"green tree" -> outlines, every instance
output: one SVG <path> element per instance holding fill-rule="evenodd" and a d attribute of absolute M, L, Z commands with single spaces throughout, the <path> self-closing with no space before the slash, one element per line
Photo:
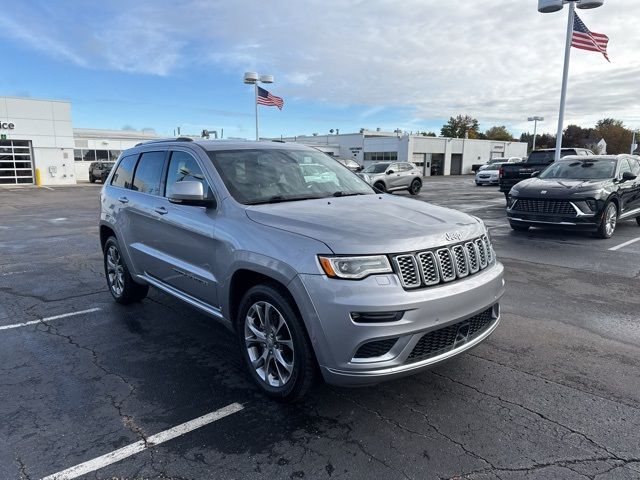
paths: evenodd
<path fill-rule="evenodd" d="M 621 120 L 610 118 L 606 118 L 597 122 L 595 129 L 596 135 L 604 139 L 607 144 L 607 154 L 613 154 L 628 153 L 629 151 L 633 136 L 632 131 L 626 128 Z"/>
<path fill-rule="evenodd" d="M 420 132 L 421 137 L 422 136 L 429 137 L 437 137 L 436 133 L 429 131 L 430 132 L 422 131 L 424 132 Z"/>
<path fill-rule="evenodd" d="M 468 115 L 458 115 L 455 117 L 450 117 L 449 121 L 441 128 L 441 135 L 445 137 L 458 138 L 464 138 L 468 133 L 468 138 L 478 138 L 479 128 L 478 120 Z"/>
<path fill-rule="evenodd" d="M 511 134 L 507 130 L 506 126 L 494 126 L 487 130 L 485 134 L 486 138 L 490 140 L 505 141 L 510 141 L 513 139 Z"/>

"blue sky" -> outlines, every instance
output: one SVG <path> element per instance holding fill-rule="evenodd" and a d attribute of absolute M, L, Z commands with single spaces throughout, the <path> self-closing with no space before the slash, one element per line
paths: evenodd
<path fill-rule="evenodd" d="M 167 1 L 130 1 L 92 2 L 62 0 L 13 2 L 5 6 L 0 21 L 4 71 L 0 78 L 0 95 L 71 99 L 74 127 L 153 129 L 168 136 L 179 125 L 184 133 L 199 133 L 202 128 L 224 129 L 225 136 L 253 138 L 254 133 L 253 92 L 241 82 L 244 70 L 275 74 L 276 83 L 266 87 L 286 100 L 284 111 L 260 106 L 261 136 L 325 133 L 334 127 L 345 133 L 370 128 L 437 131 L 449 116 L 466 112 L 479 118 L 482 128 L 504 123 L 515 135 L 528 128 L 527 115 L 543 115 L 548 119 L 541 129 L 553 132 L 558 100 L 565 18 L 564 14 L 538 15 L 535 0 L 469 2 L 429 0 L 402 2 L 348 0 L 256 2 L 230 2 L 201 0 Z M 573 50 L 567 121 L 588 126 L 603 116 L 619 117 L 631 126 L 640 127 L 640 98 L 637 94 L 639 36 L 627 34 L 634 30 L 638 19 L 628 14 L 635 0 L 619 0 L 580 14 L 590 29 L 610 35 L 612 65 L 592 53 Z"/>

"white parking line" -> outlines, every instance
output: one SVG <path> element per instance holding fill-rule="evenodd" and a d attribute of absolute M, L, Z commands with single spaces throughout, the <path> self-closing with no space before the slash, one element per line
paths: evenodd
<path fill-rule="evenodd" d="M 41 186 L 41 188 L 44 188 L 49 190 L 54 191 L 54 189 L 50 187 L 46 186 Z"/>
<path fill-rule="evenodd" d="M 95 308 L 62 314 L 31 321 L 15 324 L 6 325 L 0 326 L 0 330 L 4 330 L 13 329 L 26 326 L 33 325 L 43 322 L 46 322 L 59 319 L 90 313 L 93 313 L 101 310 L 101 308 L 97 307 Z"/>
<path fill-rule="evenodd" d="M 66 480 L 73 479 L 112 464 L 148 449 L 190 432 L 228 416 L 244 409 L 243 405 L 238 403 L 232 403 L 232 404 L 210 413 L 153 435 L 146 439 L 146 443 L 142 440 L 126 446 L 114 451 L 49 476 L 43 478 L 42 480 Z"/>
<path fill-rule="evenodd" d="M 637 237 L 637 238 L 630 240 L 613 247 L 612 247 L 607 250 L 614 251 L 618 250 L 624 247 L 637 242 L 640 241 L 640 237 Z"/>

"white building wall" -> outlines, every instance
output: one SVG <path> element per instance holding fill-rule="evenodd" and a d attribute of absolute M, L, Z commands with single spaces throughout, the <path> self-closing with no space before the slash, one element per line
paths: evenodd
<path fill-rule="evenodd" d="M 73 163 L 73 133 L 71 117 L 71 102 L 55 100 L 39 100 L 27 98 L 7 97 L 0 97 L 0 122 L 10 122 L 14 124 L 14 128 L 10 130 L 4 130 L 0 132 L 10 140 L 30 140 L 32 144 L 32 157 L 34 172 L 36 168 L 40 171 L 42 183 L 46 185 L 62 185 L 75 183 L 75 173 Z"/>

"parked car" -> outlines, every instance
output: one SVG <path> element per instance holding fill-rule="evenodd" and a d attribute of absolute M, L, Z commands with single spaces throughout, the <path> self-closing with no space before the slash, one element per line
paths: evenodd
<path fill-rule="evenodd" d="M 488 185 L 498 185 L 499 179 L 499 169 L 503 163 L 494 163 L 494 164 L 486 166 L 487 167 L 477 172 L 475 178 L 475 182 L 477 186 Z"/>
<path fill-rule="evenodd" d="M 406 198 L 376 193 L 372 187 L 320 151 L 294 143 L 169 140 L 143 143 L 123 153 L 101 193 L 100 235 L 108 289 L 117 303 L 126 304 L 143 299 L 150 285 L 203 311 L 234 331 L 247 373 L 265 394 L 287 402 L 304 396 L 319 371 L 328 383 L 347 386 L 366 385 L 414 373 L 465 351 L 488 337 L 499 323 L 499 301 L 504 291 L 503 266 L 497 261 L 482 220 L 460 212 Z M 327 167 L 335 176 L 335 182 L 306 182 L 300 166 L 309 162 Z"/>
<path fill-rule="evenodd" d="M 507 163 L 522 163 L 523 159 L 522 157 L 495 157 L 485 164 L 479 167 L 476 171 L 484 170 L 493 165 Z"/>
<path fill-rule="evenodd" d="M 506 199 L 509 192 L 514 185 L 523 180 L 531 177 L 534 173 L 542 171 L 546 167 L 555 160 L 555 149 L 540 149 L 531 152 L 527 159 L 520 163 L 513 164 L 509 163 L 503 165 L 499 172 L 499 181 L 500 191 L 504 193 Z M 561 151 L 561 157 L 572 155 L 586 156 L 587 155 L 594 155 L 591 150 L 580 148 L 563 148 Z"/>
<path fill-rule="evenodd" d="M 96 180 L 98 180 L 104 183 L 105 180 L 109 174 L 115 163 L 116 162 L 110 161 L 101 161 L 97 162 L 92 162 L 89 166 L 89 181 L 94 184 Z"/>
<path fill-rule="evenodd" d="M 363 168 L 360 164 L 353 160 L 348 158 L 335 158 L 335 160 L 342 164 L 350 170 L 354 172 L 358 172 L 363 170 Z"/>
<path fill-rule="evenodd" d="M 420 191 L 422 187 L 422 173 L 420 169 L 414 165 L 408 162 L 376 162 L 365 168 L 359 175 L 364 180 L 378 190 L 382 192 L 391 192 L 401 190 L 408 190 L 411 195 L 417 195 Z"/>
<path fill-rule="evenodd" d="M 640 226 L 640 157 L 628 155 L 608 156 L 568 156 L 561 160 L 550 165 L 535 177 L 519 183 L 511 189 L 508 199 L 507 217 L 513 230 L 524 231 L 532 226 L 543 227 L 548 226 L 592 230 L 601 238 L 610 238 L 614 233 L 618 221 L 635 217 Z"/>

